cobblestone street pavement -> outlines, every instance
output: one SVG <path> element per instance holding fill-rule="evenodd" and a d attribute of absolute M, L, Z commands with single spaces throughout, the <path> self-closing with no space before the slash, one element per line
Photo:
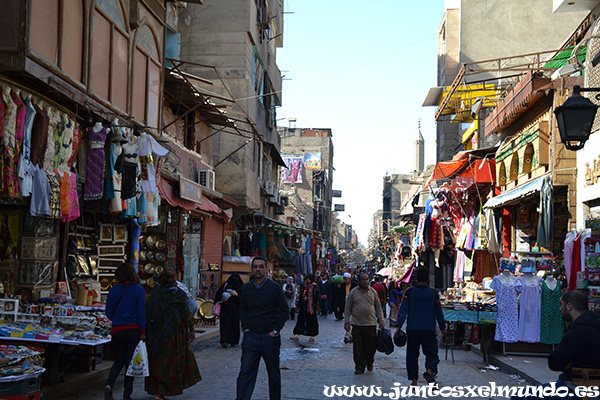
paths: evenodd
<path fill-rule="evenodd" d="M 325 318 L 319 318 L 320 332 L 315 344 L 308 344 L 308 338 L 302 336 L 299 343 L 289 340 L 295 321 L 288 321 L 282 332 L 281 368 L 282 376 L 282 398 L 287 400 L 328 399 L 324 394 L 324 386 L 369 386 L 373 385 L 381 387 L 383 393 L 389 393 L 396 382 L 404 386 L 408 385 L 405 367 L 405 348 L 397 348 L 390 356 L 378 352 L 375 358 L 374 371 L 355 376 L 352 354 L 352 345 L 343 343 L 344 330 L 342 321 L 336 322 L 332 314 Z M 185 390 L 182 395 L 168 398 L 181 399 L 235 400 L 235 384 L 240 364 L 241 349 L 239 347 L 224 349 L 220 346 L 217 337 L 198 343 L 194 348 L 203 380 L 195 386 Z M 519 385 L 506 373 L 485 368 L 481 358 L 472 352 L 454 350 L 455 361 L 453 365 L 450 353 L 446 362 L 444 349 L 440 349 L 439 354 L 441 360 L 438 379 L 439 385 L 489 385 L 491 381 L 499 385 Z M 266 371 L 262 362 L 253 399 L 268 399 L 268 391 Z M 92 387 L 76 396 L 66 397 L 65 400 L 76 399 L 103 400 L 102 389 L 104 382 L 99 382 Z M 154 398 L 144 392 L 142 379 L 136 379 L 132 398 L 138 400 L 149 400 Z M 116 399 L 122 398 L 122 376 L 117 382 L 114 394 Z M 423 374 L 424 357 L 420 355 L 420 374 Z M 421 378 L 419 384 L 426 385 L 425 380 Z M 389 398 L 382 395 L 374 398 Z M 349 398 L 334 396 L 338 399 Z M 368 398 L 355 396 L 352 398 Z"/>

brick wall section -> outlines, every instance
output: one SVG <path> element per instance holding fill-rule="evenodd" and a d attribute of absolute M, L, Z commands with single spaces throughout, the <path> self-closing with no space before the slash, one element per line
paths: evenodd
<path fill-rule="evenodd" d="M 204 221 L 203 243 L 204 259 L 204 263 L 203 267 L 207 269 L 209 264 L 218 264 L 220 268 L 222 265 L 223 245 L 224 223 L 220 218 L 205 218 Z"/>

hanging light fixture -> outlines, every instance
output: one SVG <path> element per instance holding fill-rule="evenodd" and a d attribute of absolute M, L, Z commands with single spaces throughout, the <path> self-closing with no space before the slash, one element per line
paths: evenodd
<path fill-rule="evenodd" d="M 583 148 L 585 143 L 588 139 L 592 128 L 598 106 L 588 99 L 580 94 L 582 92 L 600 92 L 600 88 L 582 88 L 579 86 L 574 86 L 572 95 L 560 106 L 556 108 L 555 113 L 562 143 L 564 143 L 566 148 L 570 150 L 579 150 Z M 596 99 L 600 100 L 600 95 L 596 95 Z"/>

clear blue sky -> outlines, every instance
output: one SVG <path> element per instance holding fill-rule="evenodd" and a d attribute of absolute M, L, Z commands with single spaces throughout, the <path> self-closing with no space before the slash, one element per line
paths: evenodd
<path fill-rule="evenodd" d="M 444 12 L 444 0 L 429 0 L 418 2 L 398 0 L 284 0 L 286 14 L 284 20 L 284 48 L 278 49 L 277 63 L 285 78 L 283 86 L 283 106 L 277 110 L 278 125 L 288 126 L 287 118 L 297 118 L 296 128 L 331 128 L 333 132 L 334 152 L 333 189 L 342 190 L 342 199 L 334 199 L 334 203 L 345 204 L 347 210 L 339 216 L 343 221 L 353 225 L 361 243 L 366 244 L 371 227 L 373 214 L 382 207 L 382 178 L 387 173 L 410 173 L 414 168 L 413 149 L 420 117 L 426 152 L 425 161 L 427 165 L 435 162 L 435 131 L 434 108 L 421 106 L 430 87 L 436 86 L 437 50 L 437 34 Z"/>

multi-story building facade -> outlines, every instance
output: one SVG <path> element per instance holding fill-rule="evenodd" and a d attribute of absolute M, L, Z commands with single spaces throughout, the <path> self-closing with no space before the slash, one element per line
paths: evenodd
<path fill-rule="evenodd" d="M 282 174 L 282 186 L 288 194 L 289 201 L 297 204 L 296 212 L 304 213 L 305 227 L 312 230 L 323 232 L 331 244 L 333 242 L 332 233 L 333 159 L 334 154 L 331 129 L 307 129 L 278 127 L 281 138 L 281 151 L 289 167 Z M 287 222 L 291 222 L 294 217 L 292 209 L 288 207 L 285 216 Z"/>
<path fill-rule="evenodd" d="M 445 11 L 438 33 L 438 43 L 437 90 L 431 91 L 423 106 L 439 105 L 443 97 L 444 88 L 452 85 L 462 65 L 468 63 L 551 50 L 559 49 L 563 42 L 581 22 L 587 11 L 575 11 L 567 13 L 554 14 L 548 0 L 533 0 L 525 2 L 514 0 L 497 0 L 487 1 L 484 6 L 479 0 L 446 0 Z M 448 161 L 462 148 L 462 133 L 469 127 L 460 122 L 472 122 L 472 119 L 464 121 L 450 114 L 438 118 L 436 136 L 436 161 Z"/>
<path fill-rule="evenodd" d="M 283 2 L 279 0 L 260 0 L 241 2 L 234 0 L 224 0 L 207 4 L 188 4 L 182 12 L 184 24 L 179 23 L 181 69 L 197 78 L 193 83 L 203 86 L 205 92 L 215 94 L 212 101 L 218 104 L 236 129 L 234 133 L 215 133 L 212 146 L 212 158 L 216 176 L 215 189 L 235 199 L 242 210 L 258 212 L 263 216 L 273 218 L 277 210 L 281 208 L 281 201 L 274 189 L 278 180 L 278 167 L 284 165 L 279 153 L 280 142 L 275 123 L 275 107 L 281 106 L 281 74 L 275 62 L 276 48 L 283 45 Z"/>

